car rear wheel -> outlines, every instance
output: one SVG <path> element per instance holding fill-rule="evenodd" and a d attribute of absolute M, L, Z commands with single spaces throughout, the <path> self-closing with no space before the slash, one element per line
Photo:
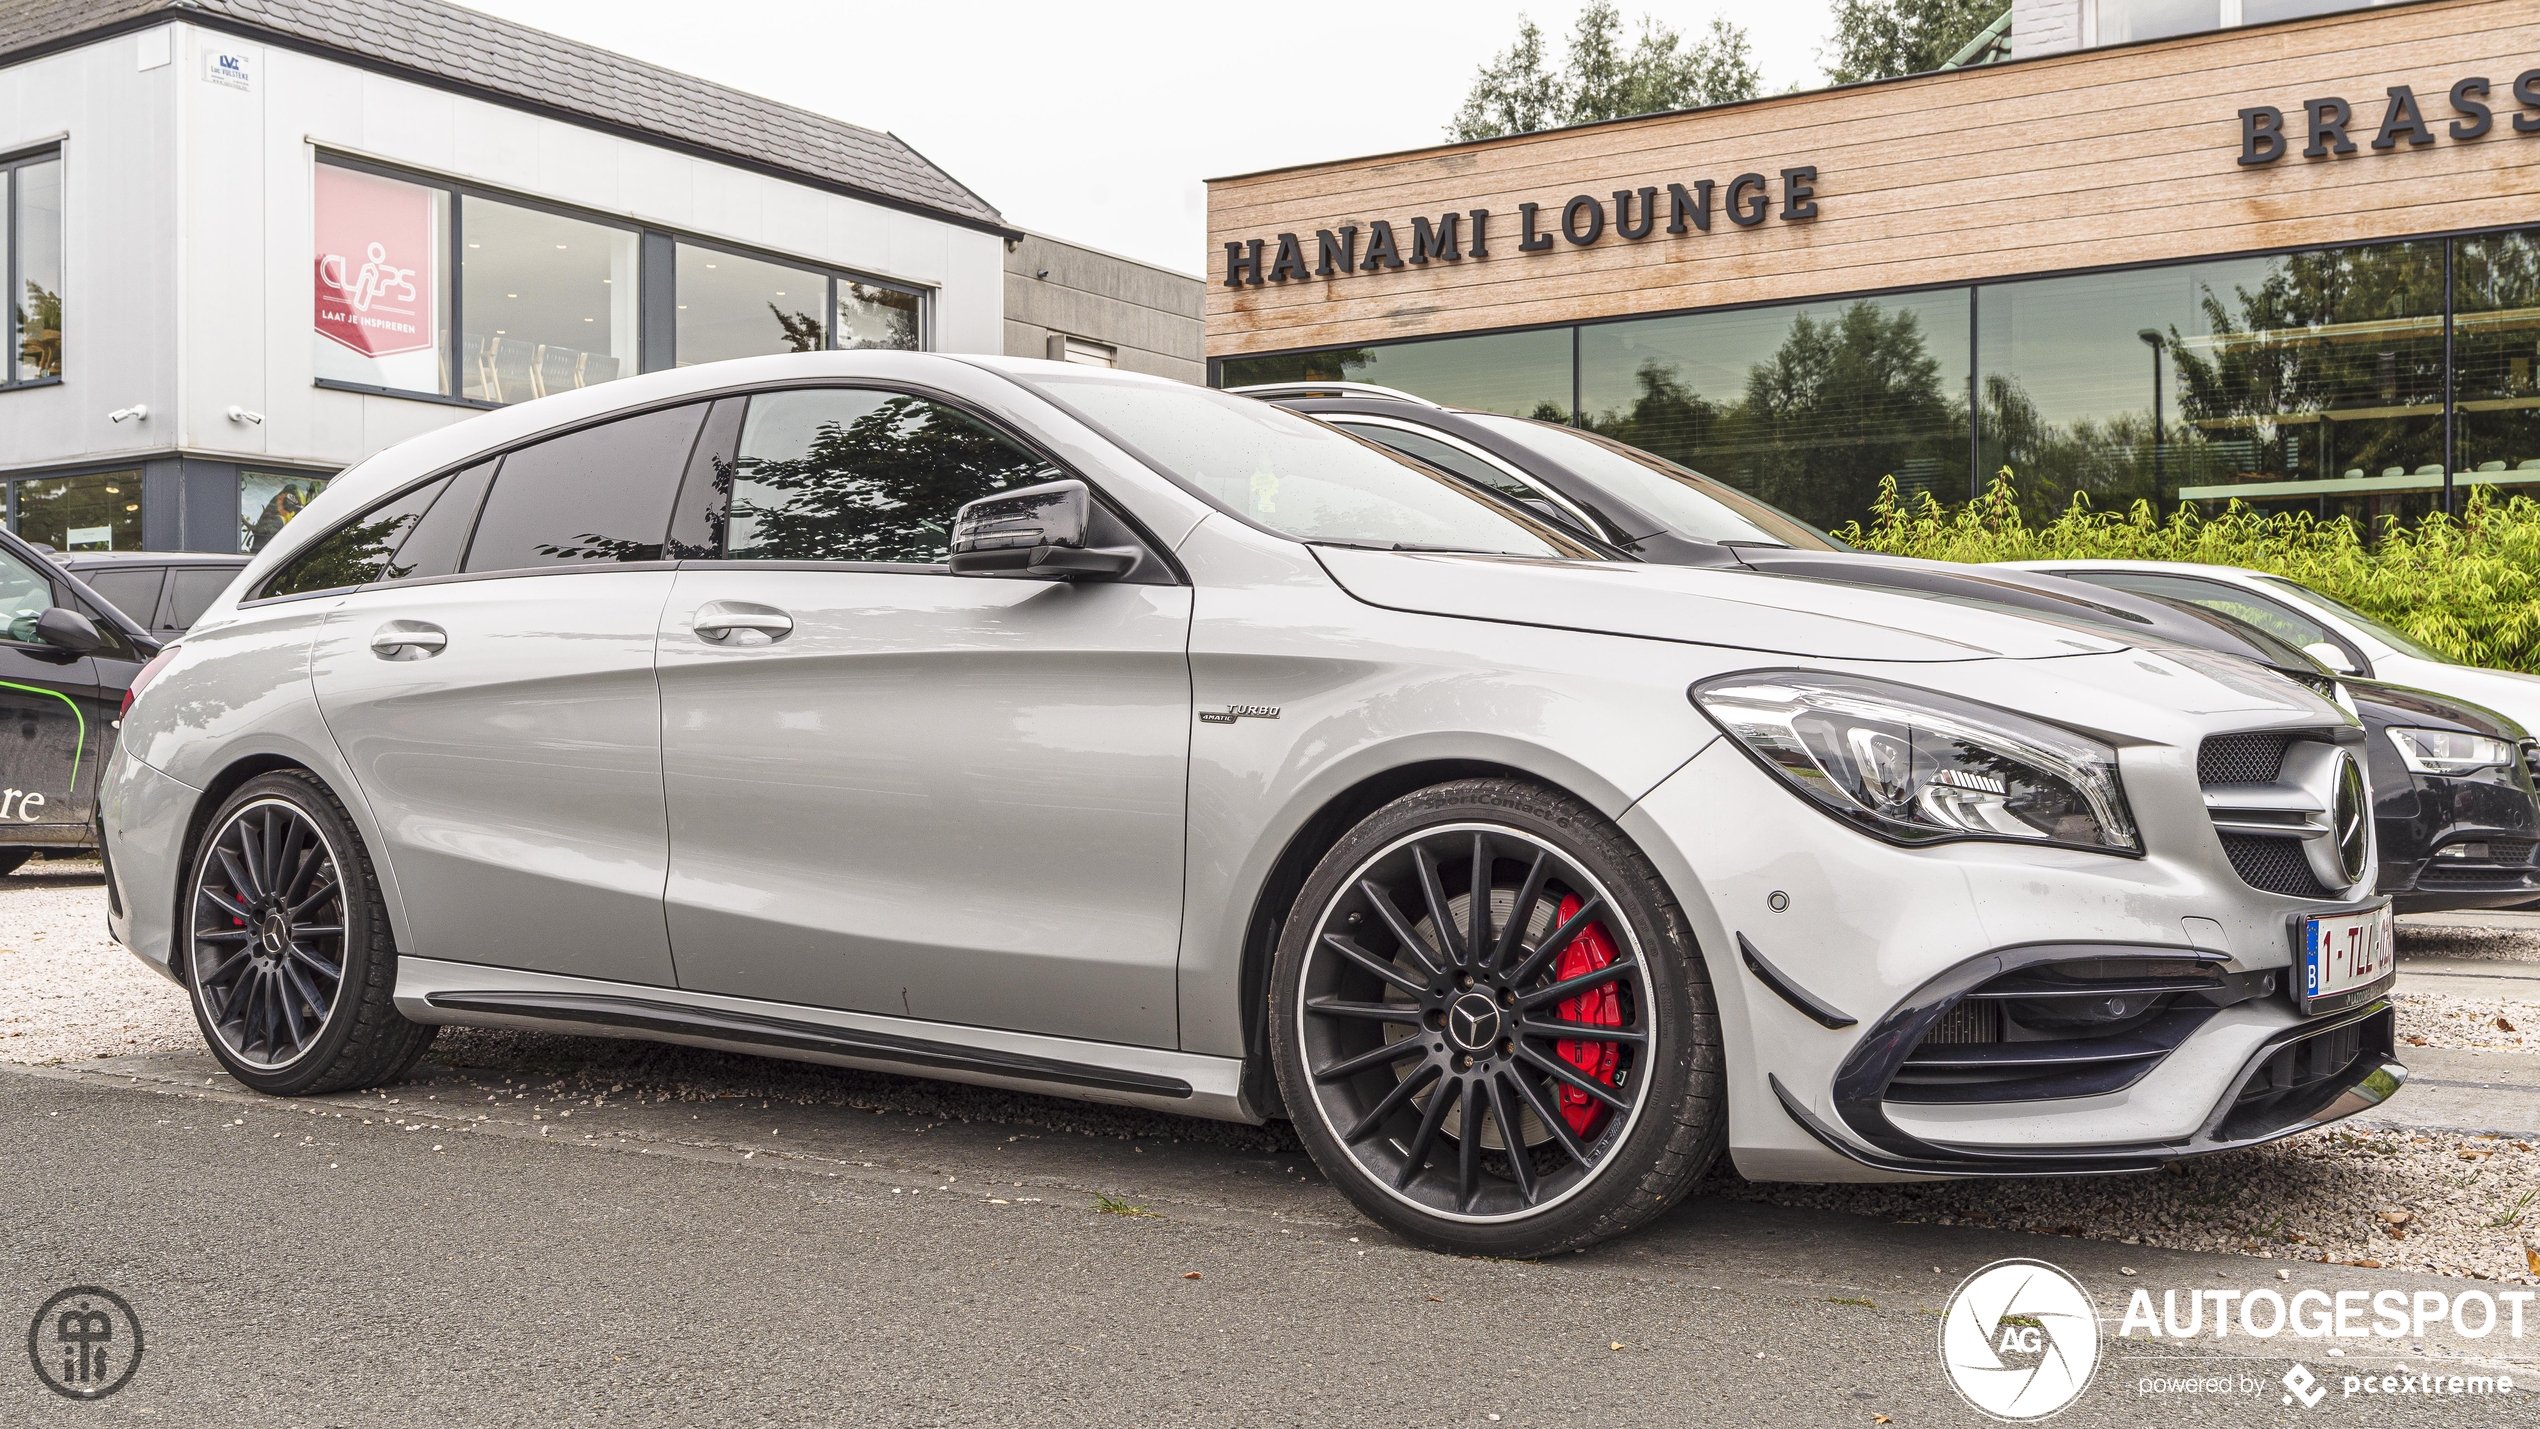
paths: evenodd
<path fill-rule="evenodd" d="M 184 920 L 186 976 L 199 1026 L 217 1059 L 241 1084 L 275 1095 L 319 1094 L 374 1085 L 397 1078 L 420 1056 L 438 1028 L 409 1022 L 393 1006 L 396 953 L 377 880 L 358 834 L 331 793 L 311 774 L 288 770 L 257 777 L 235 791 L 209 821 L 193 853 Z"/>
<path fill-rule="evenodd" d="M 1342 838 L 1308 878 L 1283 933 L 1271 980 L 1272 1051 L 1285 1102 L 1314 1159 L 1361 1211 L 1417 1243 L 1449 1251 L 1527 1256 L 1580 1247 L 1646 1222 L 1684 1196 L 1725 1143 L 1726 1091 L 1712 991 L 1681 912 L 1649 863 L 1611 823 L 1577 799 L 1521 781 L 1479 778 L 1418 791 L 1381 808 Z"/>

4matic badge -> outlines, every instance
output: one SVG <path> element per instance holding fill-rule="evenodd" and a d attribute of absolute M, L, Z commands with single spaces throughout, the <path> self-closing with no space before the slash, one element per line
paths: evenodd
<path fill-rule="evenodd" d="M 1222 711 L 1201 710 L 1197 715 L 1202 723 L 1220 724 L 1232 724 L 1243 718 L 1276 719 L 1280 717 L 1281 707 L 1244 704 L 1231 704 Z"/>

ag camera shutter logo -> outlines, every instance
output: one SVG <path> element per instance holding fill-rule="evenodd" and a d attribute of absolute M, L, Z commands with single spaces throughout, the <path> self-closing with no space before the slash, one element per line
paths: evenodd
<path fill-rule="evenodd" d="M 1982 1268 L 1957 1287 L 1945 1311 L 1939 1345 L 1943 1368 L 1953 1388 L 1972 1408 L 1990 1417 L 2015 1423 L 2046 1419 L 2070 1406 L 2088 1386 L 2098 1365 L 2100 1325 L 2094 1302 L 2073 1276 L 2040 1260 L 2008 1259 Z"/>

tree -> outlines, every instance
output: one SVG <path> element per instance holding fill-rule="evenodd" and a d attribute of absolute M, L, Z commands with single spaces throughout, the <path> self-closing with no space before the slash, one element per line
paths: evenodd
<path fill-rule="evenodd" d="M 1840 84 L 1895 77 L 1936 70 L 2004 13 L 2011 0 L 1835 0 L 1835 58 L 1826 68 L 1830 81 Z"/>
<path fill-rule="evenodd" d="M 1606 0 L 1596 0 L 1581 13 L 1560 72 L 1549 69 L 1543 33 L 1530 19 L 1522 19 L 1515 43 L 1481 68 L 1464 104 L 1447 131 L 1458 142 L 1753 98 L 1763 86 L 1745 30 L 1723 19 L 1713 18 L 1707 34 L 1689 43 L 1673 29 L 1644 16 L 1637 40 L 1626 42 L 1621 14 Z"/>

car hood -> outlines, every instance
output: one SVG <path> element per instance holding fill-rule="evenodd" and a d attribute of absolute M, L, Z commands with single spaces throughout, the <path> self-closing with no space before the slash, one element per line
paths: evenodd
<path fill-rule="evenodd" d="M 1314 546 L 1313 550 L 1333 579 L 1352 596 L 1373 606 L 1450 617 L 1586 631 L 1834 660 L 1930 662 L 2003 658 L 2030 659 L 2116 652 L 2129 646 L 2103 635 L 2023 616 L 1892 591 L 1863 589 L 1732 568 L 1711 569 L 1621 562 L 1604 563 Z"/>

